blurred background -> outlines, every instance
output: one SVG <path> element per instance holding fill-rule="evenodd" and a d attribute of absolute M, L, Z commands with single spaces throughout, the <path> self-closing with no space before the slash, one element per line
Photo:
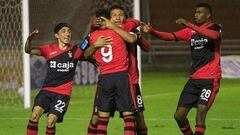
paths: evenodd
<path fill-rule="evenodd" d="M 213 7 L 213 21 L 222 25 L 223 27 L 223 42 L 221 47 L 222 55 L 236 55 L 240 54 L 240 35 L 239 37 L 240 27 L 237 26 L 240 22 L 239 14 L 240 10 L 240 2 L 237 0 L 213 0 L 209 1 L 187 0 L 140 0 L 140 9 L 141 21 L 150 22 L 152 26 L 161 31 L 173 32 L 179 30 L 184 27 L 175 24 L 175 20 L 181 17 L 193 22 L 193 17 L 195 10 L 195 5 L 199 2 L 209 2 Z M 40 31 L 40 34 L 34 42 L 36 46 L 54 41 L 53 33 L 52 30 L 55 24 L 59 22 L 66 22 L 72 25 L 73 29 L 73 42 L 76 44 L 80 43 L 82 38 L 88 33 L 88 23 L 90 18 L 96 9 L 104 7 L 109 7 L 117 4 L 123 6 L 131 17 L 133 16 L 133 0 L 90 0 L 86 1 L 82 0 L 31 0 L 29 4 L 30 12 L 30 31 L 37 27 Z M 145 35 L 152 45 L 150 52 L 146 53 L 142 52 L 142 70 L 162 69 L 183 70 L 188 71 L 191 62 L 190 59 L 190 55 L 189 46 L 182 42 L 165 42 L 149 35 Z M 84 68 L 83 72 L 79 72 L 76 78 L 81 78 L 75 82 L 78 84 L 91 84 L 96 82 L 91 80 L 97 78 L 93 76 L 89 78 L 84 74 L 92 70 L 92 66 L 91 69 L 87 70 L 89 68 Z M 38 70 L 41 62 L 35 63 L 36 59 L 32 58 L 32 70 Z M 39 77 L 32 77 L 34 78 L 38 78 L 43 75 L 39 73 Z M 81 79 L 82 77 L 86 76 L 85 79 Z M 86 83 L 81 83 L 83 81 Z"/>

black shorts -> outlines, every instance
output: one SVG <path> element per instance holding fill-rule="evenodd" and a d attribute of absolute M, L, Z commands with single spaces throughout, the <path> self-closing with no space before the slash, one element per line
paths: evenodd
<path fill-rule="evenodd" d="M 137 109 L 136 111 L 139 112 L 143 112 L 145 110 L 144 106 L 144 102 L 143 101 L 141 92 L 139 84 L 133 84 L 133 92 L 131 93 L 135 93 L 131 95 L 134 95 L 136 105 Z"/>
<path fill-rule="evenodd" d="M 97 86 L 94 99 L 93 106 L 93 111 L 92 115 L 98 115 L 98 110 L 97 101 L 99 89 L 99 86 L 97 82 Z M 110 117 L 114 117 L 114 114 L 116 110 L 116 106 L 115 109 L 112 110 L 112 112 L 110 112 Z M 115 105 L 114 104 L 114 106 L 115 106 Z"/>
<path fill-rule="evenodd" d="M 135 109 L 132 96 L 131 94 L 129 80 L 128 72 L 119 72 L 115 73 L 102 75 L 99 76 L 98 89 L 97 105 L 99 110 L 105 112 L 112 112 L 116 110 L 120 112 L 133 112 L 136 110 Z"/>
<path fill-rule="evenodd" d="M 40 90 L 40 91 L 36 97 L 34 102 L 34 106 L 39 106 L 44 109 L 44 113 L 53 114 L 57 116 L 58 117 L 57 122 L 61 122 L 63 121 L 63 117 L 67 109 L 70 99 L 70 97 L 66 95 L 59 94 L 44 90 Z"/>
<path fill-rule="evenodd" d="M 179 102 L 178 103 L 178 107 L 185 107 L 189 108 L 193 107 L 197 107 L 198 104 L 206 105 L 210 108 L 215 99 L 217 92 L 218 94 L 219 89 L 220 79 L 190 79 L 186 84 L 180 96 Z"/>

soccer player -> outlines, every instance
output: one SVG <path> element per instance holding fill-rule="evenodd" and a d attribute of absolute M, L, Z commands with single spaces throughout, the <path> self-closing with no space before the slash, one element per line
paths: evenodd
<path fill-rule="evenodd" d="M 181 131 L 185 135 L 204 135 L 206 127 L 205 121 L 207 113 L 214 101 L 219 89 L 219 85 L 221 76 L 220 59 L 221 30 L 221 25 L 211 22 L 212 11 L 212 7 L 207 3 L 197 3 L 194 17 L 195 21 L 195 25 L 191 23 L 184 19 L 177 19 L 175 23 L 183 25 L 187 27 L 177 32 L 170 33 L 157 31 L 150 26 L 145 24 L 144 23 L 142 27 L 145 32 L 149 32 L 154 35 L 164 40 L 182 40 L 187 42 L 190 46 L 192 62 L 190 78 L 184 87 L 179 99 L 178 106 L 174 115 L 174 117 Z M 191 128 L 187 116 L 189 112 L 193 107 L 197 108 L 196 121 L 195 130 L 194 134 Z"/>
<path fill-rule="evenodd" d="M 138 135 L 143 135 L 147 134 L 147 126 L 146 126 L 143 113 L 144 107 L 139 85 L 138 83 L 139 79 L 139 74 L 137 66 L 137 48 L 136 44 L 132 45 L 128 45 L 127 48 L 128 52 L 129 66 L 128 71 L 130 76 L 132 88 L 133 88 L 136 102 L 137 103 L 136 122 L 137 130 L 136 130 Z M 122 25 L 125 21 L 127 15 L 123 7 L 116 5 L 111 7 L 109 11 L 110 11 L 111 21 L 121 27 Z M 96 103 L 94 103 L 94 105 L 93 114 L 90 122 L 88 128 L 88 134 L 90 135 L 97 134 L 97 118 L 98 120 Z M 140 36 L 138 30 L 137 33 L 133 33 L 135 37 L 137 34 L 138 39 L 137 44 L 145 51 L 149 51 L 150 45 L 147 41 L 147 40 Z M 96 19 L 95 18 L 92 22 L 93 29 L 97 27 L 98 26 L 97 21 L 100 21 Z M 95 98 L 94 102 L 95 100 L 96 102 L 96 96 Z"/>
<path fill-rule="evenodd" d="M 124 133 L 126 135 L 135 135 L 135 116 L 133 115 L 135 110 L 134 102 L 131 95 L 129 80 L 128 74 L 127 69 L 128 71 L 128 64 L 126 47 L 125 40 L 132 43 L 136 41 L 136 37 L 123 30 L 108 20 L 107 18 L 110 18 L 108 10 L 99 9 L 96 14 L 97 17 L 101 16 L 102 21 L 101 26 L 98 30 L 96 30 L 90 34 L 90 45 L 98 36 L 103 35 L 107 37 L 110 36 L 113 38 L 112 45 L 109 45 L 100 49 L 91 50 L 90 53 L 86 51 L 85 53 L 91 57 L 93 53 L 100 70 L 100 76 L 99 76 L 97 97 L 95 103 L 97 103 L 98 110 L 97 129 L 97 134 L 103 134 L 101 135 L 107 134 L 107 126 L 109 121 L 110 113 L 116 110 L 120 112 L 123 112 L 123 116 L 125 124 Z M 126 29 L 133 29 L 140 24 L 138 20 L 138 24 L 133 24 L 136 26 L 126 25 Z M 94 132 L 87 134 L 94 134 Z"/>
<path fill-rule="evenodd" d="M 77 63 L 83 54 L 83 50 L 76 46 L 74 46 L 70 43 L 71 39 L 71 31 L 70 26 L 66 23 L 59 23 L 54 27 L 55 38 L 57 39 L 57 43 L 42 45 L 39 47 L 35 47 L 35 48 L 31 46 L 31 39 L 40 32 L 38 30 L 34 30 L 29 36 L 26 42 L 25 47 L 25 52 L 32 55 L 36 55 L 45 57 L 48 66 L 46 78 L 42 87 L 35 99 L 30 120 L 29 121 L 27 127 L 27 135 L 37 135 L 38 131 L 38 122 L 43 113 L 47 113 L 48 117 L 46 131 L 46 135 L 55 135 L 56 130 L 55 123 L 63 121 L 63 117 L 67 109 L 70 99 L 73 83 L 73 79 Z M 110 43 L 109 39 L 102 37 L 100 37 L 93 43 L 95 47 L 102 47 L 105 45 Z"/>
<path fill-rule="evenodd" d="M 137 29 L 134 30 L 130 32 L 136 35 L 137 35 L 138 39 L 134 44 L 130 45 L 127 46 L 129 63 L 128 73 L 129 73 L 131 79 L 131 83 L 135 94 L 133 95 L 136 95 L 135 99 L 137 104 L 136 119 L 136 123 L 137 129 L 136 127 L 137 135 L 146 135 L 147 133 L 147 127 L 144 118 L 143 110 L 144 112 L 144 106 L 142 97 L 139 84 L 139 76 L 137 56 L 137 45 L 139 45 L 143 51 L 149 51 L 150 47 L 150 45 L 145 38 L 142 37 Z M 110 8 L 111 21 L 121 27 L 127 17 L 127 15 L 123 7 L 116 5 Z"/>

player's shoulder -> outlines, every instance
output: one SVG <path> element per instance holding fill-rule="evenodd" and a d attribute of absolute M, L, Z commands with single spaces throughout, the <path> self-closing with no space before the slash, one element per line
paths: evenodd
<path fill-rule="evenodd" d="M 51 44 L 45 44 L 38 46 L 39 48 L 44 49 L 50 48 L 54 46 L 54 43 L 49 43 Z"/>
<path fill-rule="evenodd" d="M 214 23 L 212 22 L 209 28 L 209 29 L 219 31 L 222 29 L 222 25 L 218 23 Z"/>

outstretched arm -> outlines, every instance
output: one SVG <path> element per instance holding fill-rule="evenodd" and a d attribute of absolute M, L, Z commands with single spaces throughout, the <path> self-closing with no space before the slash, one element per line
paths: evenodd
<path fill-rule="evenodd" d="M 107 28 L 110 29 L 111 29 L 118 33 L 125 41 L 129 43 L 133 43 L 137 41 L 137 37 L 133 34 L 131 34 L 122 29 L 115 24 L 111 22 L 111 21 L 104 17 L 101 17 L 101 19 L 103 19 L 105 21 L 106 25 Z"/>
<path fill-rule="evenodd" d="M 173 33 L 163 32 L 156 30 L 151 26 L 150 25 L 150 24 L 141 23 L 141 27 L 144 32 L 150 33 L 155 36 L 167 41 L 177 40 Z"/>
<path fill-rule="evenodd" d="M 177 24 L 181 24 L 189 28 L 190 28 L 198 33 L 207 37 L 211 39 L 215 39 L 213 40 L 220 38 L 220 36 L 221 36 L 219 32 L 205 28 L 204 28 L 194 25 L 191 23 L 182 18 L 178 19 L 176 21 Z"/>
<path fill-rule="evenodd" d="M 36 48 L 32 47 L 31 42 L 31 41 L 39 32 L 36 28 L 34 31 L 30 33 L 26 41 L 25 46 L 25 52 L 32 55 L 40 55 L 40 52 L 38 48 Z"/>

